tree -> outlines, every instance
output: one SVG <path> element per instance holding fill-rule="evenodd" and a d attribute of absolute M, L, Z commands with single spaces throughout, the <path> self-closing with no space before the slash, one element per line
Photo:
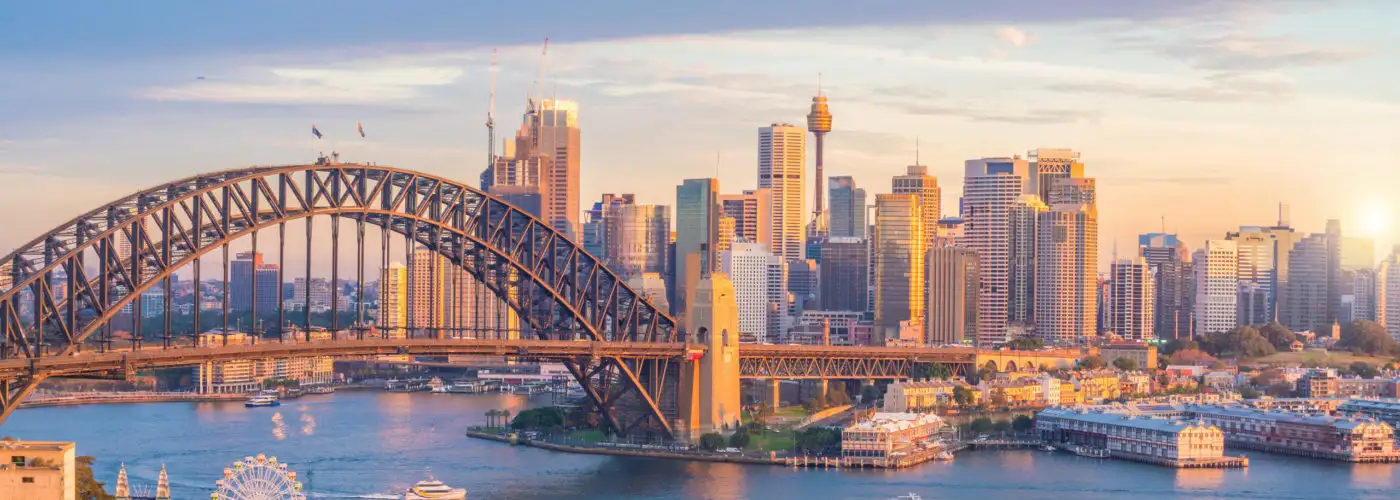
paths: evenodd
<path fill-rule="evenodd" d="M 1107 366 L 1107 362 L 1102 357 L 1095 355 L 1091 355 L 1080 360 L 1080 366 L 1086 369 L 1094 370 L 1095 369 L 1101 369 Z"/>
<path fill-rule="evenodd" d="M 1242 386 L 1239 388 L 1239 392 L 1242 398 L 1247 399 L 1255 399 L 1259 398 L 1262 394 L 1257 390 L 1251 387 L 1247 386 Z"/>
<path fill-rule="evenodd" d="M 766 425 L 766 419 L 772 415 L 773 411 L 771 404 L 765 401 L 759 404 L 753 415 L 755 422 Z"/>
<path fill-rule="evenodd" d="M 700 438 L 699 443 L 700 448 L 709 451 L 715 451 L 725 446 L 725 438 L 718 433 L 711 432 L 703 434 Z"/>
<path fill-rule="evenodd" d="M 519 430 L 542 430 L 562 427 L 564 423 L 564 411 L 557 407 L 542 407 L 523 410 L 511 421 L 510 427 Z M 509 418 L 510 412 L 502 409 L 502 420 Z"/>
<path fill-rule="evenodd" d="M 991 391 L 989 397 L 991 405 L 998 408 L 1007 406 L 1008 400 L 1004 389 L 1000 388 L 996 388 Z"/>
<path fill-rule="evenodd" d="M 993 432 L 1000 434 L 1004 434 L 1011 430 L 1012 426 L 1011 422 L 1006 420 L 998 420 L 993 423 Z"/>
<path fill-rule="evenodd" d="M 1236 341 L 1235 351 L 1238 355 L 1246 357 L 1262 357 L 1271 355 L 1276 352 L 1274 345 L 1257 329 L 1252 327 L 1243 327 Z"/>
<path fill-rule="evenodd" d="M 108 494 L 105 490 L 105 483 L 96 480 L 92 467 L 96 457 L 89 456 L 79 456 L 75 458 L 76 466 L 75 474 L 76 484 L 76 497 L 85 500 L 114 500 L 115 496 Z"/>
<path fill-rule="evenodd" d="M 873 385 L 863 386 L 861 393 L 861 400 L 862 404 L 868 404 L 873 406 L 880 396 L 879 388 Z"/>
<path fill-rule="evenodd" d="M 1031 431 L 1034 427 L 1034 419 L 1025 415 L 1017 415 L 1011 422 L 1012 429 L 1019 433 L 1023 433 Z"/>
<path fill-rule="evenodd" d="M 1389 336 L 1384 327 L 1376 322 L 1364 320 L 1356 320 L 1342 328 L 1341 337 L 1338 342 L 1338 346 L 1350 349 L 1357 353 L 1375 355 L 1391 355 L 1396 349 L 1396 343 L 1393 338 Z"/>
<path fill-rule="evenodd" d="M 1129 358 L 1120 357 L 1113 360 L 1113 366 L 1119 370 L 1128 371 L 1133 371 L 1138 368 L 1136 360 Z"/>
<path fill-rule="evenodd" d="M 953 399 L 956 404 L 963 407 L 973 404 L 974 400 L 974 396 L 972 390 L 968 387 L 959 385 L 954 387 L 953 392 Z"/>
<path fill-rule="evenodd" d="M 1193 349 L 1199 349 L 1199 346 L 1196 341 L 1190 338 L 1180 338 L 1167 342 L 1160 351 L 1162 355 L 1170 355 L 1180 350 Z"/>
<path fill-rule="evenodd" d="M 1279 351 L 1286 351 L 1290 349 L 1293 342 L 1297 340 L 1297 336 L 1288 328 L 1280 323 L 1276 321 L 1265 325 L 1258 327 L 1260 333 Z"/>
<path fill-rule="evenodd" d="M 978 417 L 970 422 L 969 428 L 973 433 L 981 434 L 989 432 L 993 430 L 994 426 L 993 422 L 987 417 Z"/>
<path fill-rule="evenodd" d="M 952 371 L 950 367 L 941 363 L 934 362 L 932 363 L 922 363 L 917 365 L 917 378 L 922 379 L 935 379 L 946 380 L 952 377 Z"/>
<path fill-rule="evenodd" d="M 841 435 L 840 431 L 823 427 L 810 427 L 797 434 L 796 439 L 796 444 L 799 449 L 805 452 L 810 453 L 822 454 L 833 449 L 839 452 L 841 440 Z"/>
<path fill-rule="evenodd" d="M 1044 343 L 1041 339 L 1032 337 L 1021 336 L 1014 339 L 1007 344 L 1012 350 L 1016 350 L 1029 351 L 1042 349 L 1044 347 Z"/>
<path fill-rule="evenodd" d="M 749 445 L 750 441 L 750 436 L 747 430 L 741 427 L 733 434 L 729 437 L 729 445 L 734 448 L 743 449 Z"/>
<path fill-rule="evenodd" d="M 1362 378 L 1369 379 L 1375 378 L 1379 373 L 1377 369 L 1371 364 L 1361 361 L 1353 362 L 1349 367 L 1349 371 Z"/>
<path fill-rule="evenodd" d="M 1214 357 L 1199 349 L 1183 349 L 1172 354 L 1169 358 L 1170 364 L 1177 365 L 1193 365 L 1215 361 Z"/>

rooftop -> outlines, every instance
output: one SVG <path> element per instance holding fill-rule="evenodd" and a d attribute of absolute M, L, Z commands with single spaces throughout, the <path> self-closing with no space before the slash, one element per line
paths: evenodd
<path fill-rule="evenodd" d="M 883 430 L 887 432 L 909 429 L 921 425 L 936 424 L 942 421 L 938 416 L 931 414 L 901 413 L 888 412 L 875 412 L 871 419 L 853 424 L 844 429 L 849 430 Z"/>

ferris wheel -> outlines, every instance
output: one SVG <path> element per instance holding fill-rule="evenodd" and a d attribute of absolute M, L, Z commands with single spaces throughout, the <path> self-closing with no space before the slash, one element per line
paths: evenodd
<path fill-rule="evenodd" d="M 289 470 L 285 463 L 279 463 L 276 457 L 267 457 L 261 453 L 254 457 L 247 457 L 224 469 L 224 477 L 217 482 L 217 490 L 211 496 L 211 500 L 305 500 L 306 496 L 301 493 L 302 484 L 296 480 L 296 472 Z"/>

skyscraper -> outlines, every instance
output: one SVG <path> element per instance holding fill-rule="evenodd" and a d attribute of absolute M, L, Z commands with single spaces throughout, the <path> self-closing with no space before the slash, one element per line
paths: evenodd
<path fill-rule="evenodd" d="M 819 302 L 820 284 L 818 262 L 811 259 L 804 259 L 787 262 L 787 291 L 792 295 L 794 314 L 804 310 L 820 308 Z"/>
<path fill-rule="evenodd" d="M 1376 321 L 1385 327 L 1387 331 L 1392 337 L 1400 339 L 1400 245 L 1396 245 L 1392 251 L 1380 264 L 1377 268 L 1376 277 Z"/>
<path fill-rule="evenodd" d="M 541 181 L 546 184 L 544 203 L 547 207 L 548 221 L 554 228 L 573 238 L 578 234 L 580 166 L 580 130 L 578 124 L 578 105 L 575 101 L 546 99 L 541 102 L 541 111 L 538 144 L 540 153 L 551 157 Z"/>
<path fill-rule="evenodd" d="M 875 250 L 875 317 L 876 337 L 880 339 L 895 337 L 902 321 L 922 320 L 924 303 L 923 292 L 925 284 L 923 277 L 926 239 L 923 234 L 922 211 L 918 194 L 876 194 Z"/>
<path fill-rule="evenodd" d="M 1010 226 L 1008 234 L 1009 242 L 1009 262 L 1007 284 L 1008 320 L 1011 324 L 1026 328 L 1034 324 L 1036 269 L 1037 262 L 1036 249 L 1038 234 L 1037 230 L 1040 216 L 1050 208 L 1042 202 L 1038 195 L 1024 194 L 1010 207 L 1009 218 Z"/>
<path fill-rule="evenodd" d="M 1037 222 L 1035 307 L 1034 314 L 1037 335 L 1048 342 L 1070 343 L 1091 337 L 1098 331 L 1098 254 L 1096 192 L 1093 178 L 1054 177 L 1052 181 L 1050 210 L 1039 214 Z"/>
<path fill-rule="evenodd" d="M 758 188 L 769 188 L 770 252 L 787 260 L 803 259 L 804 250 L 803 226 L 804 210 L 805 130 L 788 124 L 773 124 L 759 129 L 758 164 Z"/>
<path fill-rule="evenodd" d="M 388 268 L 386 273 L 381 277 L 378 285 L 379 301 L 377 312 L 377 327 L 387 338 L 405 338 L 408 319 L 408 290 L 407 286 L 408 276 L 407 268 L 399 263 L 393 263 Z"/>
<path fill-rule="evenodd" d="M 768 248 L 772 234 L 771 225 L 772 221 L 771 212 L 771 190 L 764 188 L 753 190 L 744 190 L 740 195 L 720 195 L 719 200 L 722 212 L 735 220 L 735 234 L 748 242 L 760 244 Z"/>
<path fill-rule="evenodd" d="M 277 295 L 280 287 L 278 265 L 264 263 L 262 254 L 257 252 L 239 252 L 230 263 L 230 273 L 229 292 L 231 296 L 230 310 L 244 312 L 253 310 L 255 291 L 256 286 L 256 308 L 260 315 L 277 310 Z"/>
<path fill-rule="evenodd" d="M 670 207 L 662 205 L 615 204 L 607 215 L 607 228 L 609 267 L 624 280 L 643 273 L 666 273 L 667 250 L 670 238 Z"/>
<path fill-rule="evenodd" d="M 1337 318 L 1328 314 L 1337 311 L 1340 295 L 1334 302 L 1332 292 L 1337 289 L 1333 284 L 1331 263 L 1340 261 L 1332 260 L 1332 239 L 1327 233 L 1314 233 L 1296 242 L 1289 255 L 1289 278 L 1287 284 L 1286 302 L 1281 305 L 1280 321 L 1294 331 L 1314 331 L 1320 334 L 1328 332 Z"/>
<path fill-rule="evenodd" d="M 850 237 L 830 237 L 823 244 L 822 252 L 823 258 L 820 264 L 820 298 L 822 310 L 831 311 L 866 311 L 869 289 L 864 285 L 868 280 L 869 247 L 865 239 Z"/>
<path fill-rule="evenodd" d="M 828 232 L 830 237 L 851 237 L 864 238 L 866 234 L 866 193 L 864 189 L 857 188 L 854 179 L 849 176 L 836 176 L 830 178 L 828 185 L 830 192 L 830 200 Z"/>
<path fill-rule="evenodd" d="M 688 298 L 703 275 L 702 269 L 715 270 L 715 263 L 708 260 L 717 253 L 718 228 L 714 227 L 719 220 L 718 190 L 720 185 L 716 178 L 688 179 L 676 188 L 676 209 L 675 284 L 676 290 L 673 308 L 677 311 L 685 311 Z"/>
<path fill-rule="evenodd" d="M 745 336 L 752 336 L 759 344 L 776 341 L 780 333 L 781 315 L 786 313 L 786 285 L 785 260 L 768 252 L 762 245 L 737 241 L 731 249 L 721 255 L 724 272 L 735 284 L 735 300 L 738 306 L 740 333 Z"/>
<path fill-rule="evenodd" d="M 1233 240 L 1207 240 L 1203 248 L 1194 254 L 1192 259 L 1196 277 L 1195 318 L 1196 322 L 1195 331 L 1197 335 L 1230 331 L 1238 325 L 1237 319 L 1238 278 L 1237 267 L 1238 263 L 1237 246 Z"/>
<path fill-rule="evenodd" d="M 1327 325 L 1337 323 L 1339 316 L 1340 299 L 1344 288 L 1342 273 L 1342 230 L 1340 220 L 1329 218 L 1326 222 L 1327 254 L 1327 280 L 1326 313 L 1324 320 Z"/>
<path fill-rule="evenodd" d="M 1237 305 L 1237 320 L 1239 324 L 1264 324 L 1273 321 L 1274 285 L 1274 268 L 1277 242 L 1270 228 L 1243 226 L 1239 231 L 1227 233 L 1226 239 L 1236 241 L 1237 253 L 1238 292 Z"/>
<path fill-rule="evenodd" d="M 915 194 L 919 199 L 924 238 L 931 241 L 937 233 L 936 229 L 941 216 L 941 191 L 936 177 L 928 174 L 928 167 L 920 165 L 907 166 L 906 175 L 892 177 L 892 193 L 899 194 Z"/>
<path fill-rule="evenodd" d="M 604 193 L 599 202 L 595 202 L 588 215 L 583 231 L 585 250 L 601 261 L 608 262 L 609 258 L 608 216 L 621 206 L 634 204 L 635 196 L 629 193 L 620 195 L 609 193 Z"/>
<path fill-rule="evenodd" d="M 1172 340 L 1191 337 L 1194 325 L 1195 278 L 1189 251 L 1177 238 L 1175 234 L 1152 233 L 1139 235 L 1139 252 L 1153 271 L 1155 284 L 1154 299 L 1154 333 L 1159 339 Z"/>
<path fill-rule="evenodd" d="M 1079 162 L 1080 154 L 1070 149 L 1056 148 L 1041 148 L 1028 152 L 1031 170 L 1033 177 L 1032 182 L 1035 187 L 1032 192 L 1050 204 L 1050 194 L 1054 187 L 1054 179 L 1083 178 L 1083 164 Z"/>
<path fill-rule="evenodd" d="M 938 246 L 927 251 L 926 258 L 926 275 L 928 283 L 927 303 L 924 309 L 925 342 L 930 345 L 953 344 L 976 338 L 978 313 L 977 307 L 980 284 L 978 273 L 979 260 L 976 254 L 970 250 L 953 246 Z"/>
<path fill-rule="evenodd" d="M 981 285 L 979 294 L 978 345 L 993 345 L 1007 341 L 1008 288 L 1010 261 L 1010 209 L 1022 195 L 1034 192 L 1028 161 L 1017 158 L 983 158 L 965 161 L 964 195 L 962 200 L 964 245 L 978 254 Z"/>
<path fill-rule="evenodd" d="M 1110 272 L 1111 281 L 1108 304 L 1109 308 L 1107 329 L 1125 339 L 1144 341 L 1155 339 L 1154 331 L 1155 283 L 1151 268 L 1143 256 L 1132 259 L 1119 259 L 1112 264 Z"/>

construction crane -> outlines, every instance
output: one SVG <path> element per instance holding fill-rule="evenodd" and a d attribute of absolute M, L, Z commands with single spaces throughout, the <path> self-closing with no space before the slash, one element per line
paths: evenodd
<path fill-rule="evenodd" d="M 495 134 L 494 109 L 496 93 L 496 85 L 498 69 L 497 64 L 497 50 L 493 48 L 490 70 L 490 92 L 488 112 L 486 123 L 488 130 L 488 139 L 489 143 L 488 148 L 489 153 L 488 164 L 488 168 L 494 166 L 496 156 L 495 153 Z"/>
<path fill-rule="evenodd" d="M 540 121 L 542 120 L 542 91 L 541 87 L 546 73 L 548 44 L 549 40 L 546 36 L 542 50 L 540 64 L 535 82 L 534 97 L 529 104 L 530 109 L 527 110 L 527 115 L 532 115 L 532 121 L 529 121 L 531 129 L 531 143 L 533 151 L 538 151 L 540 143 L 539 130 Z"/>
<path fill-rule="evenodd" d="M 534 99 L 542 101 L 542 92 L 541 88 L 545 75 L 547 63 L 547 55 L 549 38 L 545 37 L 541 54 L 541 58 L 536 80 L 535 79 Z M 542 109 L 540 102 L 533 103 L 535 110 Z"/>

